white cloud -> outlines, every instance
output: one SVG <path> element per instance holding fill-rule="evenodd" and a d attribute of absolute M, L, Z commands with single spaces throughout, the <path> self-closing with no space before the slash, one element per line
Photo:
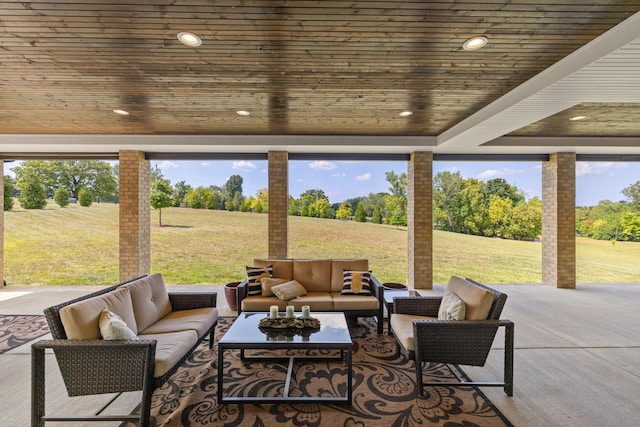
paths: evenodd
<path fill-rule="evenodd" d="M 167 160 L 166 160 L 157 165 L 157 167 L 161 169 L 178 168 L 178 164 L 175 163 Z"/>
<path fill-rule="evenodd" d="M 246 161 L 242 160 L 243 161 L 234 161 L 232 167 L 234 169 L 238 169 L 247 171 L 249 170 L 256 169 L 256 165 L 250 161 Z"/>
<path fill-rule="evenodd" d="M 333 177 L 339 178 L 346 177 L 346 173 L 336 173 L 331 175 Z"/>
<path fill-rule="evenodd" d="M 600 175 L 606 173 L 608 173 L 610 169 L 619 168 L 626 168 L 630 166 L 626 163 L 612 162 L 576 162 L 576 176 L 582 176 L 592 174 Z"/>
<path fill-rule="evenodd" d="M 365 173 L 361 175 L 360 175 L 355 178 L 358 181 L 366 181 L 370 180 L 372 176 L 371 173 Z"/>
<path fill-rule="evenodd" d="M 209 167 L 210 165 L 210 163 L 208 162 L 202 162 L 200 165 L 204 167 Z"/>
<path fill-rule="evenodd" d="M 310 169 L 311 168 L 317 170 L 327 170 L 325 171 L 336 169 L 337 167 L 338 166 L 334 163 L 326 161 L 314 161 L 309 164 Z"/>
<path fill-rule="evenodd" d="M 505 168 L 500 170 L 494 169 L 485 170 L 478 175 L 478 179 L 483 180 L 487 180 L 495 178 L 508 176 L 524 172 L 524 170 L 516 170 Z"/>

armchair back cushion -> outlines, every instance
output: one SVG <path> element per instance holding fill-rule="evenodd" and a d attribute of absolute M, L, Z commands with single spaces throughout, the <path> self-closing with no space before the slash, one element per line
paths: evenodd
<path fill-rule="evenodd" d="M 130 329 L 136 334 L 138 333 L 138 328 L 133 309 L 130 290 L 121 287 L 111 292 L 107 293 L 71 304 L 60 309 L 60 318 L 68 339 L 101 339 L 99 324 L 100 315 L 105 308 L 121 317 Z"/>
<path fill-rule="evenodd" d="M 333 259 L 331 266 L 331 292 L 341 292 L 344 284 L 344 278 L 343 273 L 345 270 L 354 271 L 368 271 L 369 269 L 368 259 L 353 259 L 349 260 Z"/>
<path fill-rule="evenodd" d="M 129 289 L 131 293 L 131 299 L 137 325 L 138 331 L 143 331 L 171 312 L 172 308 L 170 303 L 168 294 L 161 274 L 155 274 L 140 279 L 122 286 L 122 288 Z"/>
<path fill-rule="evenodd" d="M 331 271 L 332 259 L 304 260 L 296 260 L 293 261 L 293 279 L 297 281 L 309 292 L 327 292 L 331 277 Z"/>
<path fill-rule="evenodd" d="M 451 292 L 456 294 L 465 304 L 465 320 L 487 320 L 494 298 L 494 294 L 486 289 L 481 288 L 458 276 L 451 276 L 444 294 Z"/>

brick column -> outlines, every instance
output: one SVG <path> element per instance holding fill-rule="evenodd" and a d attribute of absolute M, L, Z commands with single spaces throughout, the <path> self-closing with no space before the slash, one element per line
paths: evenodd
<path fill-rule="evenodd" d="M 429 152 L 412 152 L 410 158 L 408 170 L 408 283 L 418 289 L 433 289 L 433 270 L 432 266 L 433 256 L 433 221 L 432 198 L 432 175 L 433 153 Z"/>
<path fill-rule="evenodd" d="M 288 195 L 288 152 L 282 151 L 268 152 L 268 211 L 268 256 L 272 258 L 288 258 Z"/>
<path fill-rule="evenodd" d="M 119 178 L 120 192 L 119 223 L 120 279 L 124 281 L 150 272 L 150 161 L 145 160 L 144 153 L 139 151 L 119 151 Z"/>
<path fill-rule="evenodd" d="M 575 183 L 575 169 L 576 157 L 575 153 L 553 153 L 548 162 L 543 162 L 542 175 L 542 282 L 560 288 L 576 288 L 576 256 Z"/>

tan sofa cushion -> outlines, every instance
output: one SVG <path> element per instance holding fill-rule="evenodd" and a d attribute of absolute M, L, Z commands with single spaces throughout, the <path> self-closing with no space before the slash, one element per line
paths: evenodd
<path fill-rule="evenodd" d="M 342 291 L 344 280 L 343 273 L 345 270 L 362 271 L 369 271 L 368 259 L 332 259 L 331 274 L 331 292 L 338 292 Z"/>
<path fill-rule="evenodd" d="M 273 277 L 291 280 L 293 279 L 293 260 L 289 259 L 271 259 L 259 258 L 254 260 L 253 266 L 264 267 L 269 265 L 273 265 Z"/>
<path fill-rule="evenodd" d="M 334 311 L 334 304 L 330 293 L 326 292 L 309 292 L 307 295 L 298 297 L 289 301 L 288 300 L 288 305 L 292 305 L 296 311 L 301 311 L 301 306 L 309 305 L 313 316 L 313 312 L 328 311 Z"/>
<path fill-rule="evenodd" d="M 273 305 L 277 305 L 280 311 L 284 311 L 287 305 L 287 301 L 283 301 L 277 298 L 273 297 L 249 296 L 242 300 L 241 305 L 241 310 L 244 312 L 250 312 L 254 311 L 259 312 L 269 312 L 270 306 Z"/>
<path fill-rule="evenodd" d="M 158 377 L 164 374 L 180 360 L 198 341 L 197 334 L 194 330 L 185 330 L 187 331 L 157 334 L 140 334 L 139 337 L 142 340 L 157 340 L 155 358 L 155 363 L 154 376 Z"/>
<path fill-rule="evenodd" d="M 123 285 L 122 288 L 128 288 L 131 293 L 131 299 L 138 329 L 141 332 L 165 316 L 172 311 L 167 291 L 163 280 L 161 274 L 155 274 L 150 276 L 139 279 L 127 284 Z"/>
<path fill-rule="evenodd" d="M 346 295 L 342 295 L 338 293 L 332 293 L 333 297 L 334 309 L 336 311 L 361 310 L 373 310 L 378 309 L 380 304 L 378 299 L 374 296 Z"/>
<path fill-rule="evenodd" d="M 202 338 L 208 330 L 212 327 L 219 317 L 218 309 L 214 307 L 207 307 L 195 309 L 173 311 L 149 327 L 139 333 L 144 334 L 156 334 L 174 332 L 178 332 L 186 330 L 193 330 L 197 332 L 198 338 Z"/>
<path fill-rule="evenodd" d="M 318 260 L 293 260 L 293 279 L 299 282 L 309 292 L 329 292 L 331 288 L 331 271 L 332 261 L 329 259 L 322 259 Z"/>
<path fill-rule="evenodd" d="M 436 318 L 432 317 L 393 313 L 390 317 L 390 324 L 397 341 L 408 351 L 415 351 L 413 323 L 414 320 L 437 320 Z"/>
<path fill-rule="evenodd" d="M 494 294 L 489 291 L 479 287 L 464 279 L 456 276 L 451 276 L 445 291 L 445 294 L 449 292 L 455 293 L 458 297 L 464 301 L 465 305 L 465 320 L 483 320 L 487 319 L 492 304 L 494 299 Z"/>
<path fill-rule="evenodd" d="M 101 313 L 105 308 L 121 317 L 129 328 L 137 335 L 139 329 L 134 312 L 130 290 L 123 287 L 119 287 L 113 291 L 68 305 L 60 310 L 60 318 L 66 333 L 68 339 L 100 339 L 99 319 Z"/>

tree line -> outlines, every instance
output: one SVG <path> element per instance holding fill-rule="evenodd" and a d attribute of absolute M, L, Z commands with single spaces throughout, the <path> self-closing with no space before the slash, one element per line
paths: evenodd
<path fill-rule="evenodd" d="M 540 237 L 542 221 L 542 201 L 536 197 L 527 200 L 522 190 L 499 177 L 485 181 L 472 178 L 464 179 L 459 172 L 438 172 L 433 179 L 433 216 L 435 229 L 467 234 L 521 240 L 532 240 Z M 13 207 L 13 196 L 17 196 L 22 207 L 28 209 L 44 208 L 47 198 L 52 198 L 61 206 L 66 206 L 73 197 L 83 206 L 88 206 L 95 200 L 117 200 L 119 168 L 103 161 L 87 160 L 29 160 L 14 168 L 16 179 L 5 176 L 5 211 Z M 306 190 L 297 198 L 289 195 L 288 215 L 345 220 L 407 226 L 407 174 L 388 171 L 385 177 L 389 184 L 388 192 L 373 193 L 331 204 L 324 191 L 318 188 Z M 257 190 L 255 196 L 244 196 L 243 191 L 243 177 L 234 174 L 221 186 L 214 185 L 193 187 L 182 180 L 172 185 L 157 167 L 151 170 L 151 207 L 159 210 L 161 223 L 162 208 L 177 207 L 263 213 L 268 213 L 268 188 Z M 577 232 L 586 237 L 609 240 L 640 241 L 640 181 L 622 190 L 628 201 L 613 202 L 605 200 L 592 207 L 576 207 Z"/>

